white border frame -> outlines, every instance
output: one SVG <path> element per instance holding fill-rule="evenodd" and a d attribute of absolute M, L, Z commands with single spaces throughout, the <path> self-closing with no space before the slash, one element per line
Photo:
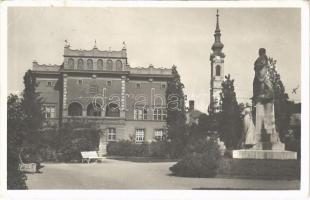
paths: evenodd
<path fill-rule="evenodd" d="M 0 128 L 1 132 L 0 139 L 0 198 L 19 199 L 55 199 L 90 199 L 115 199 L 120 200 L 127 199 L 154 199 L 158 200 L 165 199 L 169 200 L 176 199 L 180 200 L 187 199 L 204 199 L 212 197 L 212 199 L 222 199 L 237 200 L 249 198 L 254 199 L 279 199 L 283 200 L 288 199 L 309 199 L 309 99 L 309 2 L 305 1 L 222 1 L 210 1 L 206 2 L 198 1 L 170 1 L 166 2 L 152 1 L 100 1 L 64 1 L 23 1 L 3 2 L 0 4 L 1 8 L 0 13 L 1 27 L 0 31 L 1 37 L 0 48 L 1 52 L 0 59 L 1 68 L 0 103 L 0 109 L 1 115 Z M 202 190 L 198 191 L 184 190 L 46 190 L 6 191 L 6 172 L 7 168 L 6 164 L 7 154 L 6 156 L 7 140 L 6 132 L 7 118 L 6 104 L 7 98 L 7 7 L 47 7 L 51 6 L 58 7 L 66 6 L 75 7 L 167 7 L 213 7 L 220 8 L 224 7 L 235 8 L 245 8 L 258 7 L 263 8 L 280 7 L 291 8 L 289 7 L 301 8 L 301 29 L 302 46 L 301 57 L 302 61 L 301 78 L 301 88 L 302 94 L 301 98 L 302 106 L 302 134 L 301 189 L 296 191 L 246 191 Z"/>

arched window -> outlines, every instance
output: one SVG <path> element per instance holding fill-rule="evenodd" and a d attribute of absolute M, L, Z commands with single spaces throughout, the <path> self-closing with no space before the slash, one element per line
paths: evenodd
<path fill-rule="evenodd" d="M 110 103 L 107 105 L 106 112 L 106 116 L 109 117 L 120 117 L 120 111 L 118 105 L 114 103 Z"/>
<path fill-rule="evenodd" d="M 87 68 L 88 70 L 92 70 L 93 68 L 93 61 L 90 59 L 88 59 L 87 62 Z"/>
<path fill-rule="evenodd" d="M 103 70 L 103 63 L 102 59 L 98 59 L 100 60 L 97 60 L 97 70 Z"/>
<path fill-rule="evenodd" d="M 84 63 L 82 59 L 80 59 L 79 58 L 78 63 L 77 69 L 84 69 Z"/>
<path fill-rule="evenodd" d="M 218 65 L 216 67 L 216 76 L 221 76 L 221 67 L 222 66 Z"/>
<path fill-rule="evenodd" d="M 68 115 L 71 116 L 82 116 L 82 105 L 80 103 L 74 102 L 70 104 L 68 108 Z"/>
<path fill-rule="evenodd" d="M 88 105 L 87 108 L 87 116 L 101 116 L 101 105 L 97 103 L 96 104 L 92 103 Z"/>
<path fill-rule="evenodd" d="M 112 71 L 113 69 L 113 64 L 112 60 L 107 60 L 107 69 L 108 71 Z"/>
<path fill-rule="evenodd" d="M 116 71 L 122 71 L 122 62 L 119 60 L 117 60 L 116 63 Z"/>
<path fill-rule="evenodd" d="M 74 60 L 71 58 L 69 58 L 68 61 L 68 68 L 70 69 L 74 69 Z"/>

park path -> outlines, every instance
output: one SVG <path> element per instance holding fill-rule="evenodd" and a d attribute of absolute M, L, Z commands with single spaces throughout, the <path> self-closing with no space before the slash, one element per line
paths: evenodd
<path fill-rule="evenodd" d="M 294 189 L 299 189 L 299 180 L 262 180 L 218 178 L 191 178 L 171 176 L 170 174 L 169 167 L 176 163 L 172 162 L 142 163 L 106 159 L 103 163 L 99 163 L 83 164 L 79 163 L 73 164 L 62 163 L 52 164 L 50 163 L 44 164 L 45 167 L 41 169 L 42 173 L 40 174 L 28 174 L 27 185 L 29 189 L 197 189 L 201 188 L 218 189 L 271 189 L 275 190 Z"/>

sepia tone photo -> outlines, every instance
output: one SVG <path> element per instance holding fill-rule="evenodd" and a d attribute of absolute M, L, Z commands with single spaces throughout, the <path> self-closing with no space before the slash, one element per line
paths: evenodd
<path fill-rule="evenodd" d="M 301 181 L 301 51 L 302 47 L 301 30 L 301 8 L 157 7 L 9 7 L 7 13 L 8 60 L 7 77 L 7 190 L 79 189 L 186 190 L 300 190 Z"/>

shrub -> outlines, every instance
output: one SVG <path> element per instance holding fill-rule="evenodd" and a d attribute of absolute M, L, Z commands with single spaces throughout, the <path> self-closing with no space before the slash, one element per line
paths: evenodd
<path fill-rule="evenodd" d="M 167 143 L 163 141 L 159 141 L 150 143 L 146 143 L 138 144 L 133 142 L 129 140 L 120 140 L 122 141 L 113 142 L 109 142 L 107 146 L 107 153 L 108 155 L 121 156 L 130 157 L 128 156 L 145 157 L 167 157 L 168 148 L 168 144 Z"/>
<path fill-rule="evenodd" d="M 175 175 L 179 176 L 192 177 L 215 177 L 220 163 L 221 153 L 220 148 L 218 144 L 217 139 L 213 138 L 206 137 L 202 139 L 197 141 L 196 140 L 196 144 L 192 143 L 187 147 L 187 152 L 185 156 L 176 164 L 174 166 L 170 167 L 170 171 Z"/>
<path fill-rule="evenodd" d="M 49 128 L 41 129 L 37 137 L 37 148 L 33 149 L 27 149 L 23 151 L 23 162 L 40 162 L 44 161 L 53 162 L 69 162 L 79 160 L 81 159 L 80 151 L 97 151 L 99 146 L 99 130 L 94 128 L 89 127 L 82 124 L 75 124 L 69 123 L 59 129 L 55 128 Z"/>
<path fill-rule="evenodd" d="M 27 189 L 26 181 L 27 179 L 26 175 L 18 169 L 19 163 L 18 153 L 14 152 L 13 152 L 10 150 L 8 150 L 7 155 L 7 166 L 8 164 L 7 171 L 7 189 L 11 190 L 12 189 Z"/>
<path fill-rule="evenodd" d="M 27 129 L 27 124 L 24 119 L 25 119 L 25 114 L 23 109 L 21 105 L 21 99 L 17 98 L 19 97 L 11 94 L 8 98 L 7 105 L 7 145 L 7 189 L 27 189 L 26 182 L 26 175 L 18 169 L 20 161 L 19 156 L 20 149 L 22 148 L 24 137 L 27 133 L 28 127 Z M 1 185 L 5 184 L 3 181 Z"/>
<path fill-rule="evenodd" d="M 68 162 L 72 161 L 81 160 L 81 157 L 80 152 L 83 151 L 97 151 L 99 146 L 99 130 L 90 128 L 81 128 L 77 129 L 71 129 L 61 130 L 60 133 L 60 138 L 61 140 L 59 146 L 57 150 L 58 159 L 63 162 Z"/>
<path fill-rule="evenodd" d="M 150 152 L 152 157 L 161 157 L 161 158 L 165 157 L 169 157 L 169 153 L 168 155 L 169 149 L 169 143 L 165 141 L 159 141 L 155 142 L 152 142 L 150 145 Z"/>

